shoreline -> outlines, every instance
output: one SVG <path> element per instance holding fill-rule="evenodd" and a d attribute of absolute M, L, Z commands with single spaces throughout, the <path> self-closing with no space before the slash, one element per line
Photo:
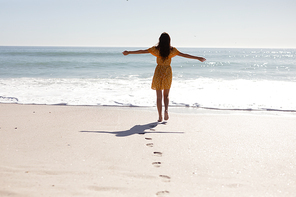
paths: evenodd
<path fill-rule="evenodd" d="M 171 112 L 170 118 L 167 122 L 157 123 L 157 112 L 153 108 L 149 109 L 125 107 L 107 107 L 50 105 L 0 104 L 0 196 L 136 196 L 279 196 L 294 196 L 296 189 L 296 170 L 294 166 L 296 162 L 296 137 L 295 130 L 296 124 L 295 117 L 281 116 L 249 115 L 253 113 L 208 114 L 200 113 L 196 114 Z"/>
<path fill-rule="evenodd" d="M 260 115 L 264 115 L 287 116 L 292 116 L 292 117 L 296 115 L 296 110 L 291 110 L 269 109 L 266 108 L 262 109 L 225 109 L 221 108 L 203 107 L 181 106 L 173 106 L 169 105 L 169 112 L 180 114 L 207 114 L 212 115 L 219 114 L 223 115 L 232 114 L 239 114 Z M 131 106 L 109 105 L 69 105 L 65 103 L 55 104 L 38 104 L 30 103 L 26 104 L 18 103 L 0 103 L 0 105 L 14 105 L 37 106 L 58 106 L 79 107 L 83 107 L 106 108 L 131 109 L 142 110 L 155 111 L 157 110 L 156 106 L 137 106 L 129 105 Z"/>

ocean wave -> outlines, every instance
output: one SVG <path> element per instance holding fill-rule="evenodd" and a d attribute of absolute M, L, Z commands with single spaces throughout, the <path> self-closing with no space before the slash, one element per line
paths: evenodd
<path fill-rule="evenodd" d="M 155 57 L 151 55 L 134 55 L 124 56 L 120 53 L 125 49 L 119 48 L 57 47 L 0 47 L 0 103 L 45 104 L 110 106 L 143 107 L 155 107 L 156 103 L 155 92 L 150 89 L 154 69 L 156 65 Z M 174 107 L 189 108 L 197 108 L 227 110 L 271 110 L 292 111 L 296 110 L 296 94 L 292 91 L 296 89 L 296 70 L 295 59 L 296 50 L 272 49 L 193 49 L 179 48 L 182 52 L 206 57 L 207 61 L 203 63 L 179 57 L 174 58 L 172 62 L 173 74 L 173 82 L 170 93 L 170 105 Z"/>
<path fill-rule="evenodd" d="M 143 107 L 156 107 L 156 101 L 155 91 L 151 90 L 151 78 L 138 78 L 135 76 L 130 78 L 106 79 L 74 79 L 62 78 L 58 79 L 28 78 L 0 79 L 0 103 L 40 104 L 54 104 L 75 105 L 114 106 Z M 262 80 L 258 81 L 244 80 L 230 80 L 203 78 L 199 78 L 194 80 L 174 80 L 172 86 L 170 93 L 170 106 L 177 107 L 228 110 L 244 110 L 283 111 L 294 112 L 296 109 L 296 94 L 292 90 L 296 89 L 296 83 L 283 81 L 270 81 Z"/>
<path fill-rule="evenodd" d="M 17 99 L 19 98 L 11 97 L 0 96 L 0 103 L 18 103 L 19 100 Z"/>

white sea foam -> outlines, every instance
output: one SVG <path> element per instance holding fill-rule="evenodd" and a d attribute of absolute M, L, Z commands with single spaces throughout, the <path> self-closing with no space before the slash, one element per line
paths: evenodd
<path fill-rule="evenodd" d="M 80 105 L 106 105 L 129 106 L 156 106 L 155 91 L 151 90 L 151 78 L 141 79 L 134 77 L 128 79 L 53 79 L 31 78 L 0 79 L 2 97 L 0 97 L 0 102 L 9 102 L 27 104 L 57 104 Z M 170 94 L 170 105 L 175 106 L 196 107 L 226 109 L 251 109 L 255 110 L 260 109 L 296 110 L 296 94 L 294 90 L 296 89 L 296 83 L 284 81 L 271 81 L 231 80 L 200 78 L 195 80 L 174 80 Z M 7 99 L 8 97 L 15 99 Z"/>
<path fill-rule="evenodd" d="M 290 110 L 296 110 L 296 103 L 295 105 L 296 94 L 293 90 L 296 86 L 295 82 L 279 81 L 268 81 L 262 80 L 262 81 L 240 80 L 227 80 L 205 79 L 199 79 L 195 80 L 177 81 L 173 83 L 176 88 L 175 93 L 172 90 L 172 98 L 176 94 L 174 101 L 177 103 L 186 101 L 185 103 L 190 106 L 197 106 L 209 108 L 228 109 L 267 109 Z"/>

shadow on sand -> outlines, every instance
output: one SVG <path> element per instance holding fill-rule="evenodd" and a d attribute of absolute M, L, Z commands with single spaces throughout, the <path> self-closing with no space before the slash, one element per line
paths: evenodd
<path fill-rule="evenodd" d="M 92 133 L 100 133 L 113 134 L 118 137 L 123 137 L 130 136 L 136 134 L 154 133 L 172 133 L 181 134 L 185 132 L 158 132 L 153 130 L 157 125 L 162 124 L 166 124 L 166 122 L 158 123 L 159 122 L 154 122 L 152 123 L 151 123 L 143 125 L 136 125 L 131 128 L 131 129 L 123 131 L 107 132 L 109 131 L 81 131 L 79 132 Z M 150 131 L 146 132 L 144 131 L 147 130 L 150 129 Z"/>

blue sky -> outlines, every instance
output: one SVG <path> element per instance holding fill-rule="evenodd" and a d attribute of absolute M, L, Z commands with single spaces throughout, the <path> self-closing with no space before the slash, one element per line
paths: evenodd
<path fill-rule="evenodd" d="M 159 35 L 163 32 L 168 32 L 171 36 L 173 46 L 180 47 L 256 47 L 279 48 L 296 48 L 296 27 L 295 23 L 296 15 L 296 0 L 201 0 L 80 0 L 0 0 L 0 46 L 124 46 L 149 47 L 157 43 Z"/>

